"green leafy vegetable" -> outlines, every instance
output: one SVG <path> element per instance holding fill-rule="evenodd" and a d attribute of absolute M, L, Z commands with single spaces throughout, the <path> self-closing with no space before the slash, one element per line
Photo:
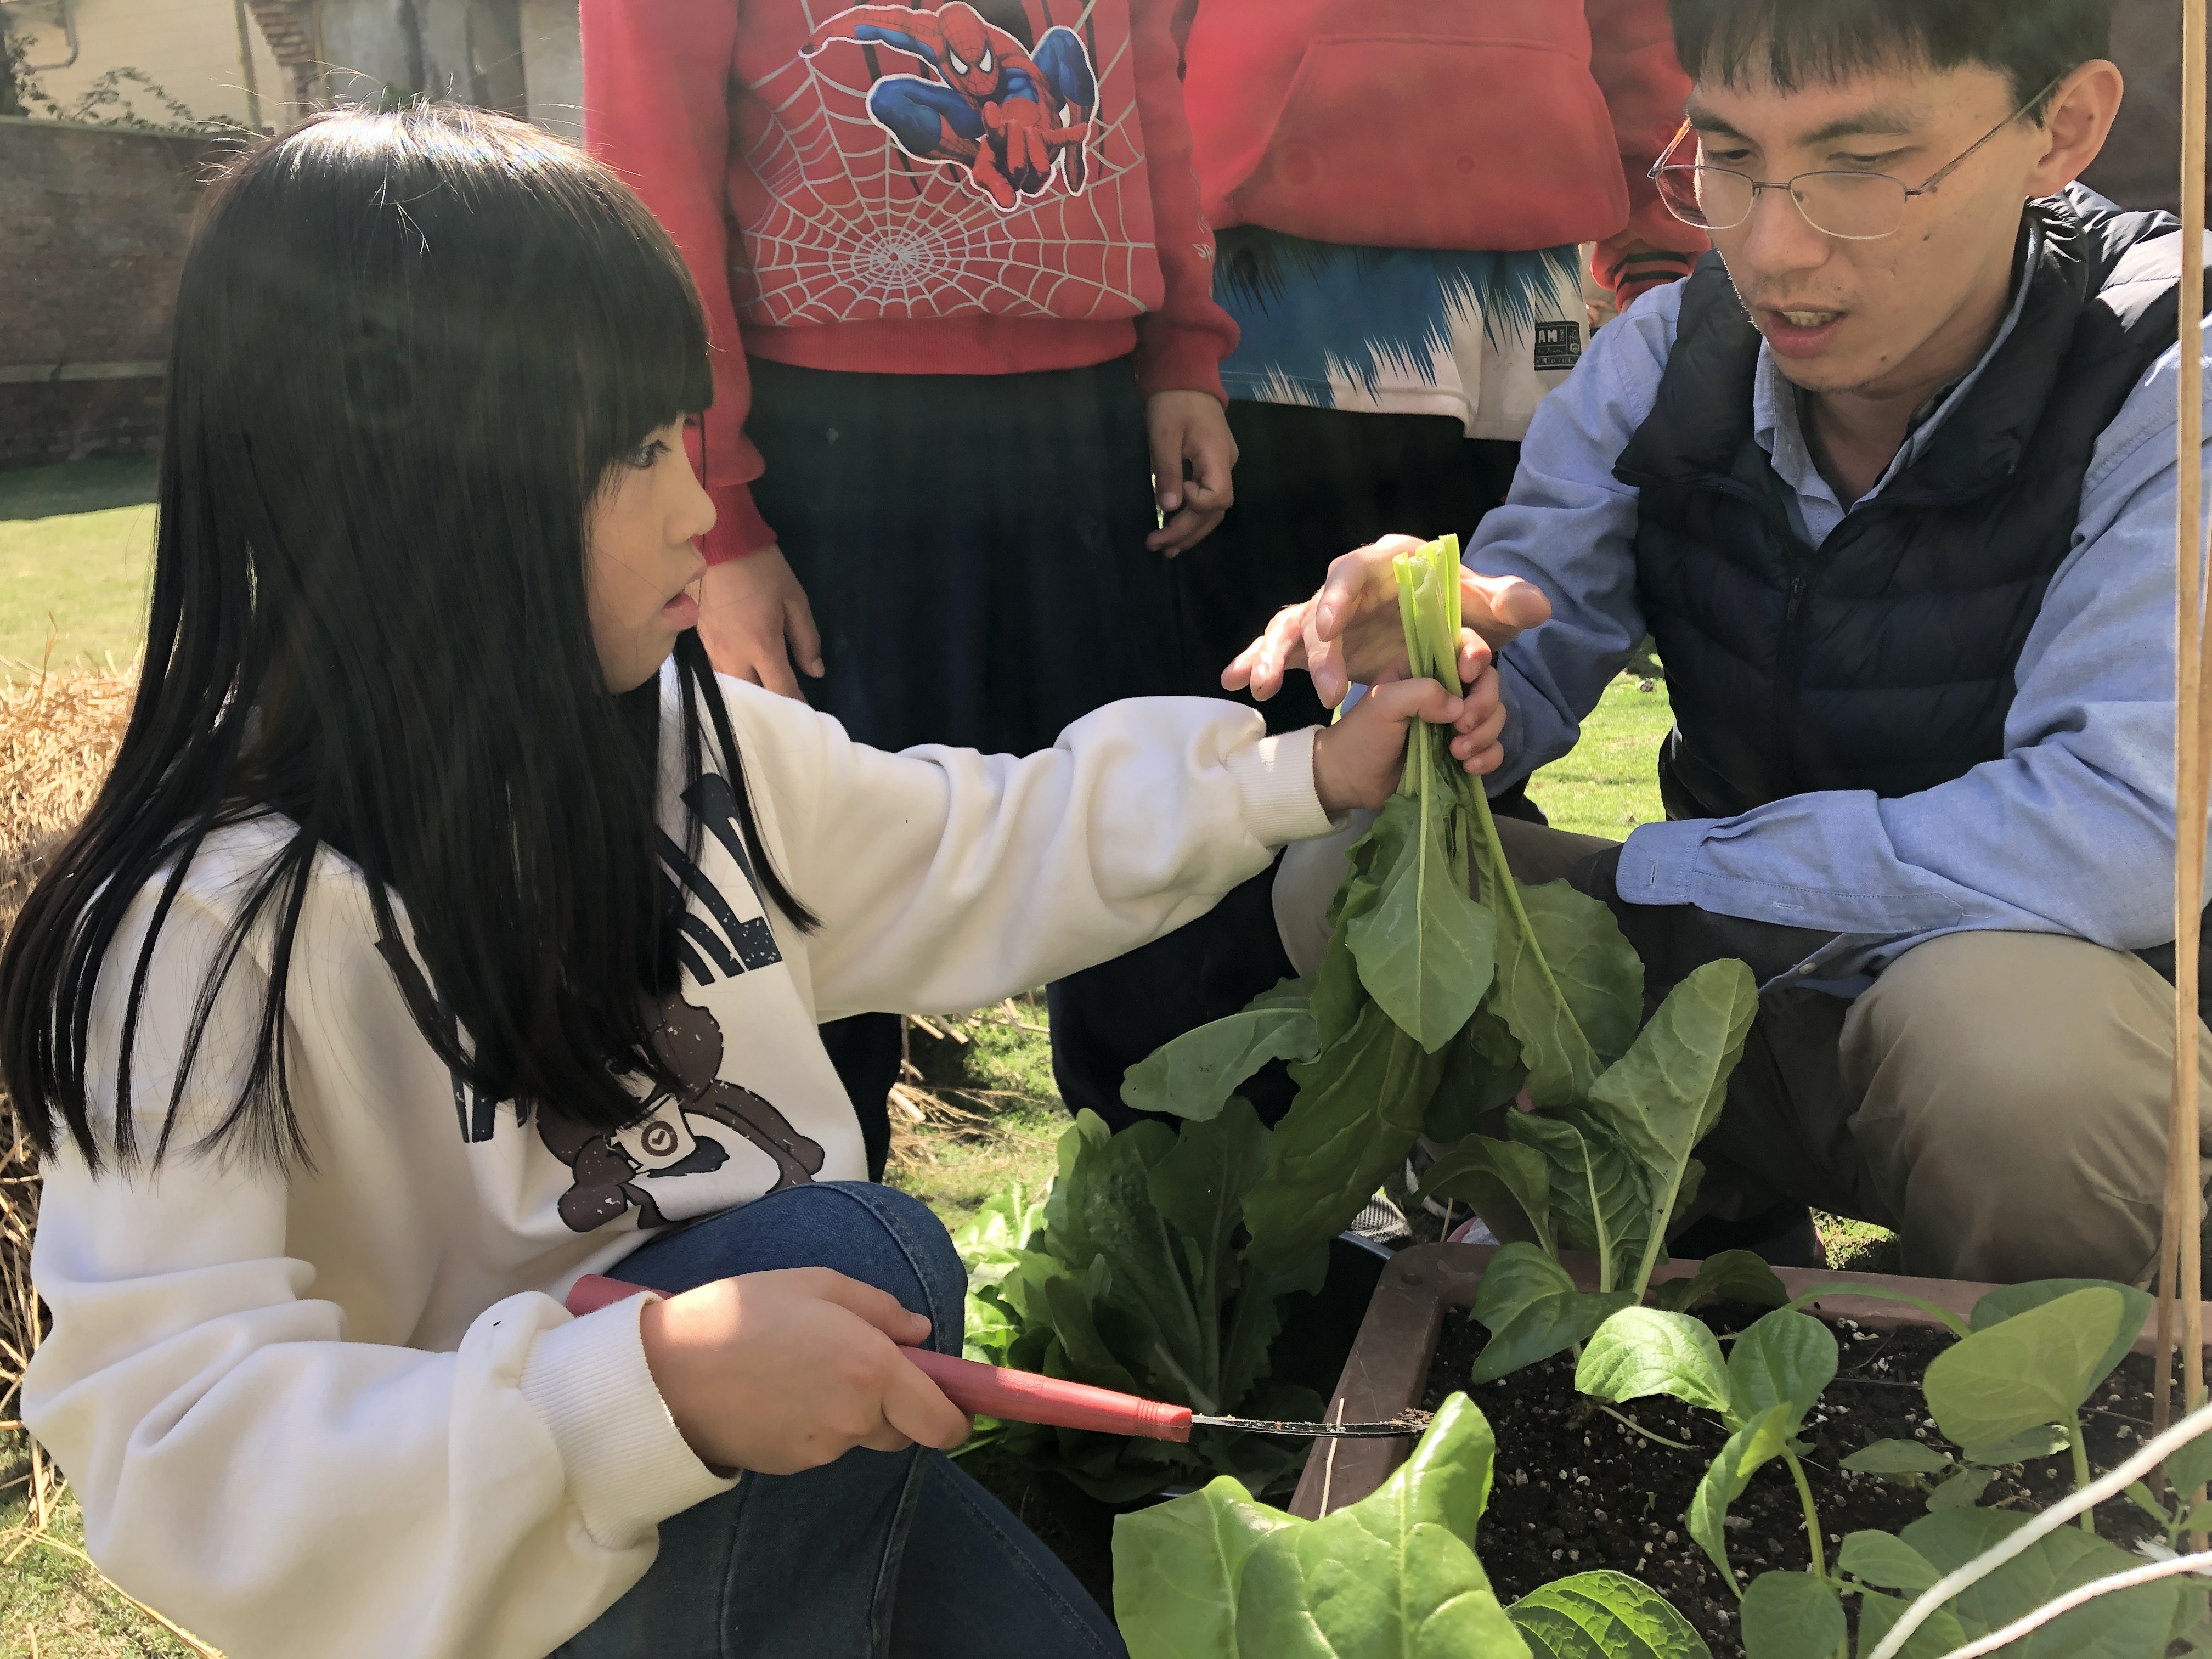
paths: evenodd
<path fill-rule="evenodd" d="M 1843 1459 L 1842 1467 L 1850 1472 L 1885 1476 L 1941 1474 L 1951 1466 L 1948 1455 L 1918 1441 L 1883 1438 Z"/>
<path fill-rule="evenodd" d="M 1445 845 L 1447 819 L 1456 808 L 1457 792 L 1441 783 L 1431 817 L 1426 767 L 1423 767 L 1418 799 L 1400 793 L 1386 805 L 1382 817 L 1400 819 L 1396 836 L 1405 846 L 1382 881 L 1377 902 L 1346 927 L 1346 940 L 1368 993 L 1397 1025 L 1433 1054 L 1458 1036 L 1489 988 L 1494 970 L 1492 915 L 1468 891 L 1464 860 L 1455 858 Z"/>
<path fill-rule="evenodd" d="M 1741 1613 L 1747 1659 L 1813 1659 L 1834 1652 L 1847 1638 L 1846 1619 L 1836 1591 L 1826 1580 L 1802 1573 L 1771 1571 L 1754 1580 L 1745 1593 Z"/>
<path fill-rule="evenodd" d="M 1249 1559 L 1269 1534 L 1301 1524 L 1290 1516 L 1255 1502 L 1236 1480 L 1223 1475 L 1198 1492 L 1117 1521 L 1113 1535 L 1115 1621 L 1136 1659 L 1217 1659 L 1237 1653 L 1239 1585 Z"/>
<path fill-rule="evenodd" d="M 1994 1471 L 1988 1468 L 1964 1467 L 1936 1486 L 1927 1498 L 1927 1507 L 1932 1512 L 1972 1505 L 1978 1501 L 1994 1478 Z"/>
<path fill-rule="evenodd" d="M 1711 1659 L 1709 1650 L 1682 1616 L 1660 1594 L 1623 1573 L 1607 1571 L 1579 1574 L 1540 1587 L 1508 1608 L 1507 1613 L 1537 1659 Z"/>
<path fill-rule="evenodd" d="M 1774 1308 L 1789 1301 L 1787 1291 L 1769 1264 L 1753 1252 L 1740 1249 L 1720 1252 L 1702 1262 L 1694 1276 L 1666 1281 L 1652 1287 L 1648 1297 L 1653 1306 L 1673 1310 L 1686 1310 L 1709 1297 Z"/>
<path fill-rule="evenodd" d="M 1243 1082 L 1273 1059 L 1310 1060 L 1319 1051 L 1322 1042 L 1305 981 L 1285 981 L 1237 1013 L 1197 1028 L 1163 1047 L 1127 1071 L 1121 1090 L 1121 1099 L 1133 1109 L 1201 1120 L 1212 1118 Z"/>
<path fill-rule="evenodd" d="M 1440 1158 L 1422 1176 L 1422 1191 L 1439 1197 L 1462 1199 L 1487 1217 L 1502 1218 L 1516 1213 L 1536 1233 L 1538 1244 L 1548 1255 L 1557 1254 L 1551 1221 L 1550 1184 L 1545 1156 L 1533 1146 L 1470 1135 Z"/>
<path fill-rule="evenodd" d="M 1917 1595 L 1932 1586 L 1941 1576 L 1940 1571 L 1912 1547 L 1894 1535 L 1874 1529 L 1852 1532 L 1844 1539 L 1838 1559 L 1839 1568 L 1866 1583 L 1885 1589 L 1905 1591 Z"/>
<path fill-rule="evenodd" d="M 1961 1446 L 1996 1441 L 2045 1424 L 2069 1421 L 2107 1370 L 2105 1360 L 2125 1321 L 2129 1306 L 2117 1288 L 2096 1285 L 2036 1306 L 1974 1333 L 1941 1354 L 1927 1367 L 1923 1390 L 1944 1435 Z M 2126 1332 L 2130 1343 L 2139 1323 Z"/>
<path fill-rule="evenodd" d="M 1786 1407 L 1788 1431 L 1793 1436 L 1807 1412 L 1836 1374 L 1837 1350 L 1834 1336 L 1814 1318 L 1798 1313 L 1778 1310 L 1762 1316 L 1737 1339 L 1728 1363 L 1731 1413 L 1735 1421 L 1747 1423 L 1773 1407 Z"/>
<path fill-rule="evenodd" d="M 1717 1339 L 1703 1322 L 1683 1315 L 1631 1305 L 1611 1316 L 1594 1334 L 1578 1364 L 1575 1386 L 1584 1394 L 1618 1402 L 1662 1394 L 1717 1412 L 1726 1412 L 1729 1402 L 1729 1378 Z"/>
<path fill-rule="evenodd" d="M 1598 1255 L 1601 1290 L 1616 1289 L 1644 1256 L 1651 1226 L 1652 1207 L 1644 1171 L 1628 1148 L 1602 1123 L 1586 1113 L 1570 1110 L 1553 1115 L 1510 1114 L 1507 1131 L 1515 1142 L 1534 1148 L 1546 1159 L 1552 1224 L 1559 1245 Z"/>
<path fill-rule="evenodd" d="M 1626 1292 L 1590 1293 L 1579 1291 L 1571 1274 L 1556 1259 L 1532 1244 L 1518 1243 L 1502 1246 L 1483 1273 L 1471 1316 L 1491 1330 L 1491 1340 L 1474 1362 L 1470 1380 L 1477 1383 L 1494 1380 L 1584 1340 L 1633 1299 Z"/>
<path fill-rule="evenodd" d="M 1735 1578 L 1727 1559 L 1724 1522 L 1729 1507 L 1742 1493 L 1754 1473 L 1781 1453 L 1792 1433 L 1793 1420 L 1788 1403 L 1773 1406 L 1735 1431 L 1711 1465 L 1694 1493 L 1687 1518 L 1688 1529 L 1718 1568 L 1724 1581 L 1733 1589 Z"/>
<path fill-rule="evenodd" d="M 2063 1593 L 2142 1562 L 2106 1541 L 2069 1527 L 2049 1534 L 1946 1604 L 1969 1640 L 2002 1627 Z M 2107 1595 L 2062 1616 L 2006 1650 L 2008 1659 L 2134 1659 L 2163 1651 L 2182 1589 L 2170 1578 Z M 2027 1522 L 2022 1514 L 1989 1509 L 1963 1508 L 1931 1515 L 1903 1528 L 1902 1538 L 1943 1574 L 1957 1569 Z"/>
<path fill-rule="evenodd" d="M 2069 1436 L 2063 1430 L 2045 1425 L 2022 1431 L 2004 1439 L 1967 1447 L 1963 1455 L 1967 1462 L 1990 1468 L 2003 1467 L 2048 1457 L 2068 1447 Z"/>

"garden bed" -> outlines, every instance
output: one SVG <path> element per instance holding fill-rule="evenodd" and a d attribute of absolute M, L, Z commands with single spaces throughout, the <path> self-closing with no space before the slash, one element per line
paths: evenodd
<path fill-rule="evenodd" d="M 1490 1420 L 1498 1445 L 1494 1487 L 1477 1543 L 1500 1600 L 1510 1602 L 1567 1573 L 1607 1567 L 1629 1573 L 1669 1597 L 1721 1659 L 1741 1654 L 1734 1598 L 1682 1522 L 1699 1480 L 1729 1433 L 1716 1417 L 1662 1397 L 1621 1408 L 1642 1427 L 1693 1448 L 1684 1452 L 1644 1439 L 1574 1392 L 1574 1361 L 1565 1355 L 1469 1389 L 1468 1372 L 1487 1335 L 1474 1321 L 1455 1316 L 1446 1318 L 1419 1403 L 1432 1410 L 1452 1391 L 1468 1391 Z M 1839 1370 L 1807 1423 L 1805 1467 L 1831 1547 L 1863 1528 L 1895 1532 L 1927 1513 L 1926 1491 L 1840 1468 L 1841 1460 L 1878 1439 L 1911 1439 L 1957 1455 L 1937 1431 L 1917 1387 L 1923 1367 L 1954 1340 L 1947 1333 L 1905 1324 L 1880 1332 L 1850 1319 L 1828 1321 L 1844 1350 Z M 1762 1470 L 1732 1506 L 1728 1523 L 1731 1557 L 1746 1577 L 1771 1568 L 1801 1571 L 1809 1564 L 1798 1494 L 1778 1462 Z M 2124 1461 L 2150 1432 L 2149 1358 L 2131 1354 L 2083 1410 L 2089 1455 L 2100 1468 Z M 2038 1510 L 2073 1489 L 2064 1453 L 1999 1474 L 1980 1498 L 1983 1507 Z M 2123 1502 L 2104 1505 L 2098 1516 L 2101 1534 L 2124 1548 L 2158 1530 Z M 1732 1304 L 1699 1310 L 1696 1316 L 1725 1337 L 1765 1311 Z"/>
<path fill-rule="evenodd" d="M 1492 1423 L 1498 1444 L 1495 1485 L 1478 1544 L 1501 1600 L 1505 1602 L 1571 1572 L 1612 1567 L 1664 1592 L 1711 1644 L 1717 1659 L 1741 1654 L 1735 1601 L 1682 1521 L 1695 1490 L 1729 1431 L 1715 1416 L 1661 1396 L 1621 1407 L 1622 1417 L 1690 1449 L 1683 1451 L 1646 1439 L 1575 1391 L 1575 1359 L 1565 1354 L 1471 1389 L 1468 1374 L 1488 1334 L 1467 1316 L 1493 1248 L 1431 1244 L 1401 1252 L 1383 1276 L 1328 1412 L 1346 1420 L 1382 1419 L 1411 1406 L 1433 1409 L 1452 1391 L 1468 1391 Z M 1838 1292 L 1810 1305 L 1836 1334 L 1843 1353 L 1836 1376 L 1806 1422 L 1806 1468 L 1830 1544 L 1860 1528 L 1893 1532 L 1927 1513 L 1926 1489 L 1842 1470 L 1841 1460 L 1876 1440 L 1914 1440 L 1948 1453 L 1918 1386 L 1923 1370 L 1954 1340 L 1930 1316 L 1905 1304 Z M 1728 1524 L 1732 1563 L 1745 1577 L 1808 1565 L 1799 1496 L 1778 1463 L 1760 1472 L 1733 1506 Z M 2088 1455 L 2101 1468 L 2125 1460 L 2150 1430 L 2148 1332 L 2082 1410 Z M 1332 1513 L 1375 1491 L 1409 1452 L 1410 1441 L 1341 1441 L 1312 1459 L 1290 1509 L 1303 1516 Z M 1990 1287 L 1977 1283 L 1811 1270 L 1778 1270 L 1793 1297 L 1828 1285 L 1863 1285 L 1902 1291 L 1966 1315 Z M 1999 1473 L 1979 1498 L 1982 1506 L 2033 1511 L 2073 1489 L 2064 1455 Z M 2100 1531 L 2124 1548 L 2158 1530 L 2122 1502 L 2099 1513 Z M 1764 1310 L 1720 1304 L 1696 1315 L 1723 1335 L 1741 1329 Z M 1677 1261 L 1659 1271 L 1657 1282 L 1693 1273 L 1698 1263 Z M 1588 1284 L 1595 1265 L 1569 1255 L 1565 1263 Z"/>

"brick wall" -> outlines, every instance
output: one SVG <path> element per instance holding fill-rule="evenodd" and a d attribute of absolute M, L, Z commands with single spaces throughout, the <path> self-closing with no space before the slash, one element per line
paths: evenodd
<path fill-rule="evenodd" d="M 162 384 L 158 367 L 166 358 L 173 293 L 201 182 L 226 151 L 209 140 L 0 117 L 0 470 L 87 457 L 151 452 L 158 435 Z"/>

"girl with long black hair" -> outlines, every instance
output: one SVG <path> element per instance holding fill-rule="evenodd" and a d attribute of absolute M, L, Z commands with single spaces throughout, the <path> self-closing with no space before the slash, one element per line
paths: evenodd
<path fill-rule="evenodd" d="M 1291 841 L 1389 793 L 1410 720 L 1455 720 L 1462 758 L 1480 770 L 1497 754 L 1494 688 L 1455 701 L 1431 681 L 1385 685 L 1334 729 L 1268 738 L 1249 710 L 1182 699 L 1109 706 L 1028 758 L 865 750 L 805 706 L 711 674 L 692 627 L 708 501 L 684 456 L 684 423 L 711 396 L 700 306 L 669 240 L 612 173 L 530 128 L 472 111 L 324 117 L 248 155 L 213 190 L 180 282 L 148 653 L 130 730 L 94 811 L 52 863 L 0 957 L 0 1066 L 48 1161 L 33 1274 L 55 1321 L 24 1384 L 23 1415 L 81 1492 L 92 1555 L 116 1581 L 234 1656 L 1101 1655 L 1121 1650 L 1109 1622 L 1018 1523 L 941 1455 L 968 1425 L 896 1345 L 960 1346 L 963 1277 L 943 1230 L 917 1202 L 866 1181 L 860 1131 L 815 1029 L 835 1013 L 971 1007 L 1128 948 L 1199 913 Z M 571 1319 L 560 1299 L 578 1275 L 615 1267 L 663 1292 Z"/>

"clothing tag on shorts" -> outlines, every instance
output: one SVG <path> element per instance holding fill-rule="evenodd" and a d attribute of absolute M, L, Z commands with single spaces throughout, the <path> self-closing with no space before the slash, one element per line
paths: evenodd
<path fill-rule="evenodd" d="M 1581 325 L 1568 319 L 1565 321 L 1538 322 L 1534 326 L 1534 367 L 1537 372 L 1571 370 L 1576 366 L 1582 351 Z"/>

